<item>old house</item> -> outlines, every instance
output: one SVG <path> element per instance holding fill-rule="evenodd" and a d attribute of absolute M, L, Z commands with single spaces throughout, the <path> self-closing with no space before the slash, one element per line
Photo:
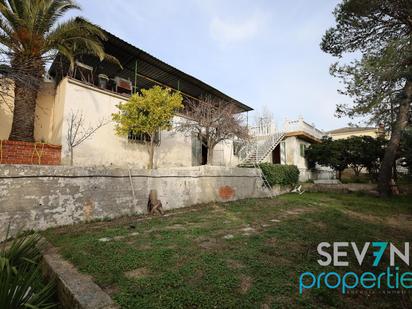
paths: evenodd
<path fill-rule="evenodd" d="M 111 34 L 106 32 L 108 40 L 104 42 L 105 51 L 119 60 L 121 67 L 113 62 L 103 61 L 88 55 L 78 57 L 74 69 L 70 69 L 68 64 L 63 57 L 57 56 L 50 68 L 48 77 L 44 83 L 38 97 L 38 107 L 36 113 L 35 138 L 43 148 L 45 144 L 62 145 L 62 164 L 68 164 L 68 150 L 66 139 L 68 128 L 67 121 L 73 113 L 83 113 L 86 126 L 105 121 L 110 122 L 101 128 L 89 139 L 77 147 L 74 152 L 75 164 L 82 166 L 98 165 L 113 166 L 125 166 L 129 165 L 144 167 L 147 161 L 147 152 L 143 142 L 144 136 L 131 135 L 122 137 L 116 136 L 114 132 L 114 124 L 110 121 L 112 113 L 117 112 L 116 105 L 127 100 L 131 94 L 141 89 L 159 85 L 180 91 L 185 98 L 196 100 L 204 96 L 212 96 L 235 105 L 240 113 L 251 111 L 250 107 L 232 98 L 211 86 L 181 71 Z M 157 167 L 197 166 L 203 163 L 206 153 L 201 144 L 196 138 L 171 131 L 167 132 L 159 132 L 157 140 L 158 148 L 156 152 L 155 163 Z M 11 97 L 7 105 L 2 105 L 0 112 L 0 140 L 7 140 L 11 127 L 13 98 Z M 215 165 L 231 165 L 232 143 L 224 143 L 216 147 Z M 181 115 L 176 115 L 174 121 L 178 120 Z"/>
<path fill-rule="evenodd" d="M 108 123 L 98 129 L 93 136 L 74 149 L 74 163 L 78 166 L 123 166 L 146 167 L 148 155 L 144 142 L 145 136 L 128 135 L 120 137 L 115 135 L 113 123 L 110 116 L 117 111 L 116 104 L 127 100 L 134 92 L 157 85 L 180 91 L 185 98 L 197 100 L 205 96 L 211 96 L 235 105 L 239 113 L 248 113 L 252 108 L 232 98 L 202 81 L 179 70 L 115 36 L 107 32 L 108 40 L 104 42 L 106 52 L 119 60 L 121 66 L 113 62 L 103 61 L 88 55 L 79 56 L 74 67 L 70 68 L 68 62 L 58 55 L 52 64 L 38 97 L 35 126 L 35 137 L 38 142 L 29 152 L 33 153 L 31 164 L 69 164 L 69 157 L 67 141 L 68 119 L 74 114 L 79 113 L 84 116 L 84 127 L 103 121 Z M 263 162 L 271 162 L 277 164 L 294 164 L 301 170 L 301 180 L 322 177 L 322 174 L 308 170 L 304 155 L 306 147 L 321 140 L 323 132 L 301 119 L 294 121 L 286 121 L 284 127 L 279 130 L 273 127 L 250 128 L 252 140 L 245 144 L 230 140 L 222 142 L 215 147 L 212 165 L 226 166 L 253 165 Z M 198 166 L 206 163 L 207 150 L 197 138 L 171 130 L 158 133 L 156 141 L 158 145 L 155 155 L 155 166 L 159 168 Z M 0 109 L 0 140 L 6 140 L 11 129 L 13 97 L 8 97 L 8 104 L 3 104 Z M 184 115 L 176 114 L 174 121 L 179 121 Z"/>

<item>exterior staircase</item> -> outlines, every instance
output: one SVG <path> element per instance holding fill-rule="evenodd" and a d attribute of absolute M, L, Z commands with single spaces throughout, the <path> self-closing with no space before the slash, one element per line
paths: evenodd
<path fill-rule="evenodd" d="M 279 144 L 283 139 L 286 133 L 281 132 L 266 136 L 262 139 L 257 138 L 250 143 L 243 147 L 241 151 L 240 150 L 239 155 L 241 162 L 240 166 L 254 166 L 262 162 Z"/>

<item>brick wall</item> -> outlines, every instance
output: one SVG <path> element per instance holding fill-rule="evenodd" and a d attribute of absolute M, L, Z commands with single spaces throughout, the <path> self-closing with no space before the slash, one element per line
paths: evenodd
<path fill-rule="evenodd" d="M 61 146 L 39 143 L 31 143 L 27 142 L 13 141 L 4 140 L 0 142 L 0 164 L 17 164 L 40 165 L 60 165 L 61 159 Z"/>

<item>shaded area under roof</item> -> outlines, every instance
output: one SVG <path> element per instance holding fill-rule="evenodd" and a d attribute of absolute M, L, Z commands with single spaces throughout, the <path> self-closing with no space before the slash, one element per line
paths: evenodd
<path fill-rule="evenodd" d="M 121 69 L 117 64 L 106 61 L 101 62 L 98 58 L 88 55 L 79 56 L 78 60 L 92 67 L 96 78 L 98 74 L 104 74 L 112 78 L 116 76 L 128 79 L 140 89 L 149 88 L 157 84 L 180 90 L 185 96 L 199 99 L 205 96 L 212 96 L 227 102 L 231 102 L 238 106 L 240 112 L 252 111 L 252 108 L 232 98 L 213 87 L 190 75 L 179 70 L 144 51 L 130 44 L 110 33 L 102 29 L 108 38 L 104 43 L 105 52 L 117 58 L 123 67 Z M 58 82 L 64 77 L 68 75 L 69 69 L 68 62 L 62 56 L 58 55 L 50 68 L 50 75 L 54 77 Z M 136 68 L 138 74 L 136 75 Z"/>

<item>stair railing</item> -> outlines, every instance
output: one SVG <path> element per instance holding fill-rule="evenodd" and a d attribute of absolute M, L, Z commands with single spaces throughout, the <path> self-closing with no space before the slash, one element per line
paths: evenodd
<path fill-rule="evenodd" d="M 241 162 L 242 162 L 248 159 L 249 155 L 250 155 L 254 148 L 255 143 L 252 141 L 248 143 L 239 151 L 238 155 Z"/>
<path fill-rule="evenodd" d="M 239 156 L 240 162 L 246 163 L 248 162 L 254 164 L 258 163 L 272 151 L 277 145 L 283 137 L 285 133 L 277 133 L 269 136 L 263 143 L 259 143 L 257 139 L 254 140 L 249 143 L 239 151 Z M 254 159 L 253 157 L 254 154 Z"/>

